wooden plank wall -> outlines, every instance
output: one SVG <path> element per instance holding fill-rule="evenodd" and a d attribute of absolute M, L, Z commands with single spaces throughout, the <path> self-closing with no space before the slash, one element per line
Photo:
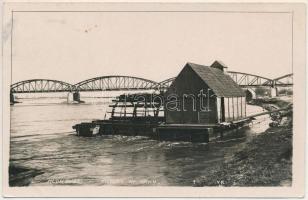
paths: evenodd
<path fill-rule="evenodd" d="M 225 114 L 225 121 L 228 122 L 240 119 L 246 117 L 246 101 L 245 97 L 236 97 L 226 98 L 225 96 L 224 100 Z"/>

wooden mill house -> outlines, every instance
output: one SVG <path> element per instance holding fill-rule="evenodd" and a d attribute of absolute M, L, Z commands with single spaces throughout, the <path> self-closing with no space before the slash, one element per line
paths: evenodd
<path fill-rule="evenodd" d="M 192 63 L 187 63 L 185 66 L 176 78 L 166 93 L 166 100 L 168 105 L 168 97 L 169 99 L 169 107 L 165 108 L 166 123 L 193 124 L 214 124 L 238 120 L 246 116 L 246 100 L 244 91 L 240 88 L 232 78 L 224 72 L 224 65 L 216 61 L 210 66 L 205 66 Z M 176 107 L 172 105 L 172 96 L 177 96 L 177 109 L 169 109 Z"/>
<path fill-rule="evenodd" d="M 211 66 L 207 66 L 191 63 L 187 63 L 168 89 L 165 94 L 165 124 L 160 126 L 159 129 L 160 135 L 167 135 L 172 134 L 177 136 L 175 137 L 185 137 L 188 135 L 196 135 L 196 133 L 200 133 L 204 135 L 204 131 L 208 134 L 214 130 L 227 124 L 235 124 L 246 117 L 246 102 L 245 93 L 236 82 L 223 70 L 226 68 L 221 62 L 215 61 Z M 199 138 L 198 140 L 203 140 Z"/>

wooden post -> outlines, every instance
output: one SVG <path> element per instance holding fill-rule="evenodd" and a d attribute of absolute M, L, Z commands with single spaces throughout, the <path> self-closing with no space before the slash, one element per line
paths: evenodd
<path fill-rule="evenodd" d="M 147 102 L 145 98 L 144 109 L 144 113 L 146 118 L 147 110 Z"/>
<path fill-rule="evenodd" d="M 243 105 L 242 98 L 244 97 L 241 97 L 241 117 L 242 119 L 243 115 L 242 109 L 243 111 L 242 107 L 242 103 Z"/>
<path fill-rule="evenodd" d="M 233 117 L 233 121 L 234 119 L 234 100 L 232 96 L 232 109 L 233 113 L 232 111 Z"/>
<path fill-rule="evenodd" d="M 230 108 L 229 105 L 230 107 L 229 102 L 229 98 L 227 98 L 228 102 L 228 121 L 230 118 Z"/>
<path fill-rule="evenodd" d="M 112 109 L 111 117 L 113 118 L 114 117 L 115 109 L 118 103 L 119 102 L 116 102 Z"/>
<path fill-rule="evenodd" d="M 123 110 L 123 106 L 121 106 L 120 113 L 120 117 L 122 117 Z"/>
<path fill-rule="evenodd" d="M 217 123 L 220 123 L 221 121 L 221 98 L 220 100 L 218 96 L 215 100 L 217 101 L 215 101 L 216 103 L 215 104 L 216 108 L 215 108 L 217 116 Z"/>
<path fill-rule="evenodd" d="M 224 122 L 225 122 L 225 107 L 224 104 L 225 106 L 224 101 L 224 97 L 221 97 L 221 121 Z"/>
<path fill-rule="evenodd" d="M 238 97 L 236 97 L 237 101 L 237 120 L 239 117 L 239 107 L 238 104 L 239 106 L 238 101 Z"/>
<path fill-rule="evenodd" d="M 245 111 L 244 109 L 245 113 L 245 118 L 247 116 L 246 109 L 246 105 L 247 101 L 246 103 L 246 97 L 244 97 L 245 99 L 245 105 L 244 103 L 245 107 Z"/>
<path fill-rule="evenodd" d="M 126 98 L 125 96 L 124 107 L 124 117 L 126 117 L 126 105 L 127 101 L 126 103 Z"/>

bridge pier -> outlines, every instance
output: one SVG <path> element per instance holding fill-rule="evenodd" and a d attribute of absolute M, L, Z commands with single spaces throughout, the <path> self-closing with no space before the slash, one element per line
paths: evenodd
<path fill-rule="evenodd" d="M 271 97 L 277 97 L 278 95 L 278 88 L 276 87 L 271 87 L 270 93 Z"/>
<path fill-rule="evenodd" d="M 12 106 L 15 102 L 15 98 L 13 93 L 11 91 L 10 94 L 10 103 Z"/>
<path fill-rule="evenodd" d="M 81 102 L 80 101 L 80 94 L 77 90 L 77 92 L 73 92 L 73 101 Z"/>
<path fill-rule="evenodd" d="M 10 105 L 13 105 L 17 103 L 22 103 L 20 102 L 15 100 L 15 97 L 13 92 L 11 90 L 10 92 Z"/>
<path fill-rule="evenodd" d="M 256 93 L 253 89 L 249 88 L 246 88 L 245 91 L 246 95 L 246 99 L 247 101 L 251 101 L 252 99 L 256 99 Z"/>
<path fill-rule="evenodd" d="M 80 95 L 79 91 L 72 91 L 74 92 L 69 92 L 67 98 L 67 102 L 70 103 L 84 103 L 84 101 L 80 100 Z"/>

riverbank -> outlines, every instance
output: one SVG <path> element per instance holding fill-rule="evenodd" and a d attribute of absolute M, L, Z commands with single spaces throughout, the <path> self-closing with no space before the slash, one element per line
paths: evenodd
<path fill-rule="evenodd" d="M 22 167 L 11 164 L 10 163 L 9 170 L 9 186 L 26 186 L 30 185 L 31 182 L 34 177 L 38 175 L 43 174 L 43 172 L 39 170 Z"/>
<path fill-rule="evenodd" d="M 250 102 L 250 104 L 255 105 L 261 106 L 262 107 L 267 110 L 271 110 L 272 108 L 273 107 L 278 108 L 282 108 L 286 107 L 290 104 L 291 104 L 293 100 L 292 96 L 282 96 L 284 97 L 269 98 L 255 99 Z"/>
<path fill-rule="evenodd" d="M 290 186 L 292 181 L 292 115 L 292 113 L 285 117 L 281 124 L 277 127 L 271 127 L 246 144 L 242 149 L 237 152 L 220 166 L 213 166 L 213 168 L 208 170 L 204 175 L 195 180 L 195 186 Z M 290 104 L 290 100 L 276 98 L 264 101 L 260 100 L 256 103 L 265 107 L 270 105 L 274 105 L 278 107 L 284 107 Z"/>

